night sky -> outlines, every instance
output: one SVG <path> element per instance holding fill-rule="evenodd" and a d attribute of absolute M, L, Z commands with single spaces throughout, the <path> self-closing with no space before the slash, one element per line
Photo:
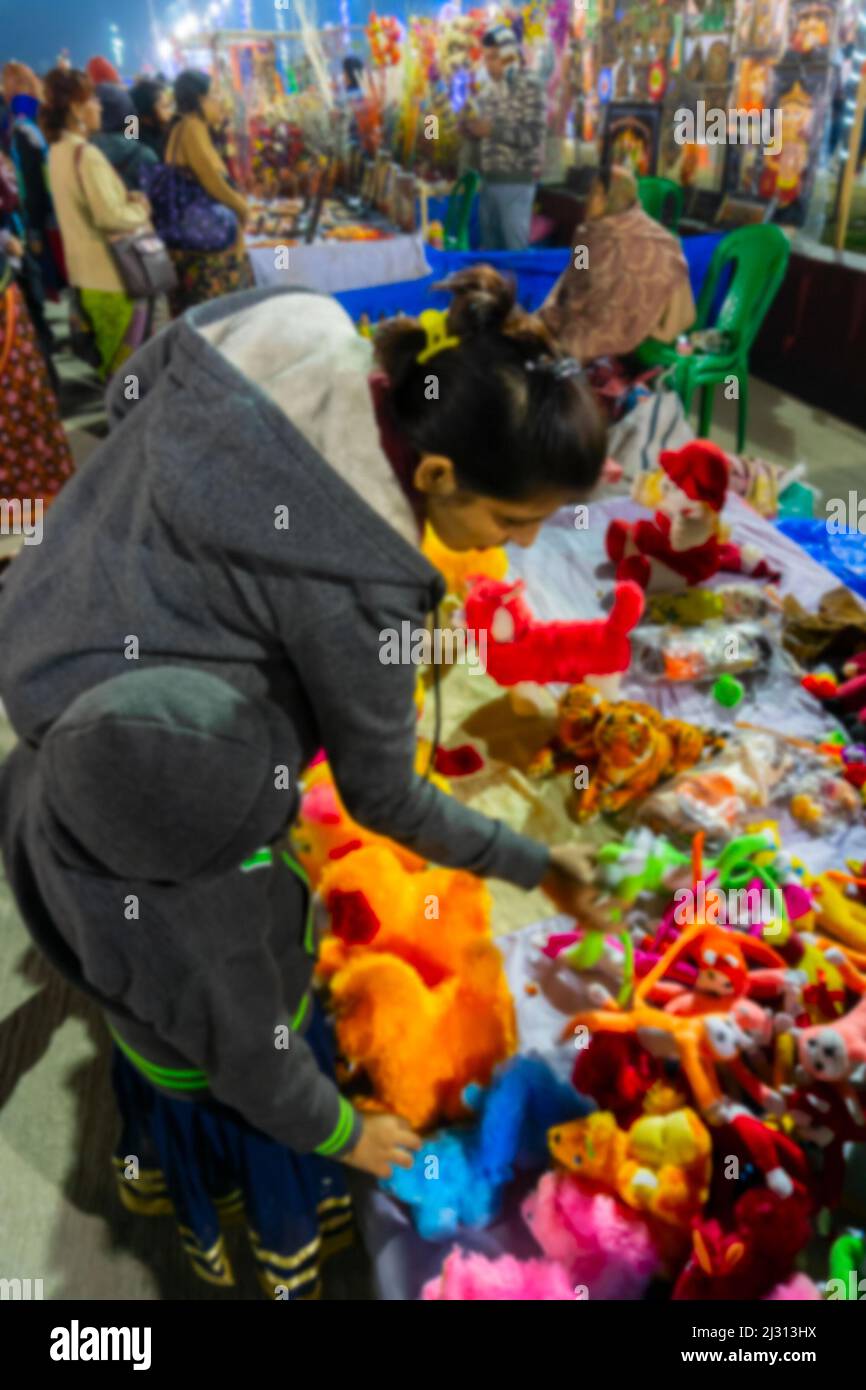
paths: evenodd
<path fill-rule="evenodd" d="M 109 24 L 117 24 L 125 45 L 122 75 L 129 80 L 151 57 L 148 0 L 0 0 L 0 63 L 14 57 L 43 72 L 53 65 L 60 50 L 68 47 L 73 64 L 82 68 L 89 57 L 98 52 L 112 60 Z M 385 0 L 349 0 L 350 21 L 364 24 L 372 8 L 404 17 L 407 12 L 429 12 L 430 0 L 411 5 L 405 0 L 389 3 Z M 207 9 L 207 0 L 150 0 L 157 23 L 166 28 L 188 9 L 201 15 Z M 273 0 L 251 0 L 253 24 L 261 28 L 276 28 Z M 340 24 L 340 0 L 317 0 L 318 22 Z M 226 27 L 243 27 L 242 0 L 230 0 L 226 15 Z M 291 7 L 286 13 L 286 27 L 295 27 Z"/>

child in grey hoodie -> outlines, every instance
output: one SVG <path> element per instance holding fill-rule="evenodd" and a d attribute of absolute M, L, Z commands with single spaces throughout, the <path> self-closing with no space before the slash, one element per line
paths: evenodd
<path fill-rule="evenodd" d="M 385 324 L 373 350 L 333 300 L 300 291 L 253 291 L 201 306 L 149 342 L 114 380 L 108 401 L 114 431 L 51 507 L 42 542 L 14 562 L 0 597 L 1 695 L 21 742 L 0 773 L 3 850 L 10 881 L 31 934 L 63 973 L 102 1004 L 125 1065 L 159 1097 L 269 1142 L 296 1163 L 334 1157 L 381 1176 L 410 1161 L 419 1141 L 397 1116 L 360 1117 L 328 1076 L 309 993 L 313 949 L 306 884 L 279 842 L 297 813 L 299 774 L 318 748 L 325 747 L 345 808 L 357 821 L 439 863 L 547 889 L 556 902 L 573 906 L 585 892 L 572 846 L 553 851 L 463 806 L 415 774 L 415 667 L 382 662 L 382 633 L 423 625 L 445 586 L 417 547 L 422 515 L 452 549 L 532 541 L 546 515 L 593 487 L 604 459 L 604 429 L 576 364 L 558 362 L 545 332 L 514 309 L 512 288 L 483 266 L 454 277 L 449 314 Z M 287 1260 L 319 1239 L 316 1203 L 280 1247 Z M 206 1222 L 193 1255 L 218 1280 L 223 1255 Z M 284 1024 L 292 1031 L 288 1047 L 274 1046 Z M 175 1207 L 192 1199 L 168 1185 Z M 174 1160 L 159 1152 L 162 1174 Z"/>

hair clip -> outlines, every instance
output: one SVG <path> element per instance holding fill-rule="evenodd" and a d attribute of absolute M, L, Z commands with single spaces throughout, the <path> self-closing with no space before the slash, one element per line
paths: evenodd
<path fill-rule="evenodd" d="M 449 336 L 447 332 L 447 310 L 425 310 L 419 315 L 418 322 L 424 331 L 426 339 L 426 347 L 418 353 L 415 360 L 419 364 L 423 364 L 442 351 L 460 345 L 460 338 L 456 335 Z"/>
<path fill-rule="evenodd" d="M 576 377 L 582 374 L 583 369 L 580 363 L 573 357 L 552 358 L 547 355 L 540 358 L 527 361 L 525 365 L 527 371 L 534 371 L 545 372 L 557 380 L 563 380 Z"/>

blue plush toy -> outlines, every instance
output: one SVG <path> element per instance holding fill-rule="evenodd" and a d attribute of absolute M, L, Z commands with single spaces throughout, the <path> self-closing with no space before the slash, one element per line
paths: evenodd
<path fill-rule="evenodd" d="M 411 1170 L 395 1168 L 392 1177 L 382 1183 L 383 1188 L 410 1207 L 420 1236 L 436 1241 L 454 1234 L 461 1227 L 484 1228 L 498 1215 L 503 1189 L 519 1170 L 542 1169 L 548 1162 L 547 1130 L 554 1126 L 584 1116 L 595 1107 L 569 1084 L 559 1079 L 545 1062 L 534 1056 L 516 1056 L 498 1070 L 487 1089 L 472 1084 L 464 1092 L 465 1103 L 479 1114 L 471 1128 L 452 1128 L 432 1136 L 415 1156 Z"/>

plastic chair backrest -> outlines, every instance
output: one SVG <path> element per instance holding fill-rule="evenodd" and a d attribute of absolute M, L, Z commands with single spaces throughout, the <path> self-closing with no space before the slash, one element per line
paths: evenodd
<path fill-rule="evenodd" d="M 449 194 L 443 230 L 443 244 L 445 249 L 469 250 L 469 226 L 473 201 L 480 185 L 480 175 L 475 171 L 470 169 L 465 171 L 452 188 Z"/>
<path fill-rule="evenodd" d="M 790 245 L 782 230 L 776 225 L 759 225 L 741 228 L 725 236 L 714 253 L 699 299 L 696 324 L 700 329 L 711 326 L 733 335 L 738 346 L 747 349 L 751 346 L 785 276 L 790 253 Z M 708 319 L 717 296 L 720 278 L 731 267 L 731 279 L 713 324 L 709 324 Z"/>
<path fill-rule="evenodd" d="M 638 180 L 638 193 L 642 208 L 651 217 L 662 225 L 675 231 L 682 216 L 684 201 L 684 192 L 681 186 L 671 180 L 660 177 L 643 177 Z"/>

